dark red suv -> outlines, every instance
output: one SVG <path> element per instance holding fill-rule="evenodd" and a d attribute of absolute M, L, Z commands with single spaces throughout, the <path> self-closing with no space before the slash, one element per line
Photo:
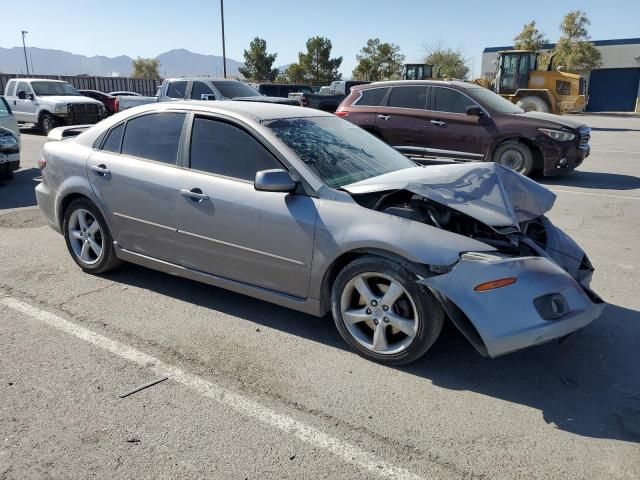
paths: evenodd
<path fill-rule="evenodd" d="M 534 169 L 541 170 L 546 176 L 573 170 L 589 155 L 590 127 L 567 117 L 535 112 L 527 112 L 487 89 L 473 84 L 457 81 L 423 81 L 381 82 L 353 87 L 350 94 L 337 109 L 336 114 L 368 131 L 417 161 L 428 158 L 443 157 L 465 160 L 494 161 L 528 176 Z"/>

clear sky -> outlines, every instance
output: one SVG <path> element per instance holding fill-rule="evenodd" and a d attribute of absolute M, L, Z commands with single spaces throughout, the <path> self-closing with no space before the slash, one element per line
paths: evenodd
<path fill-rule="evenodd" d="M 398 44 L 409 60 L 423 60 L 424 45 L 440 41 L 451 47 L 460 49 L 479 74 L 481 53 L 484 47 L 509 45 L 524 23 L 534 19 L 552 42 L 559 37 L 558 25 L 566 12 L 576 9 L 585 10 L 592 22 L 590 33 L 593 40 L 640 37 L 640 0 L 525 1 L 465 0 L 357 0 L 318 0 L 311 2 L 300 0 L 225 0 L 225 20 L 227 56 L 242 61 L 243 51 L 255 35 L 265 38 L 269 51 L 278 53 L 276 66 L 294 62 L 309 36 L 321 35 L 332 39 L 334 56 L 344 56 L 341 72 L 348 77 L 354 67 L 356 54 L 371 36 Z M 0 31 L 0 47 L 21 46 L 21 30 L 28 30 L 27 46 L 58 49 L 86 55 L 105 55 L 111 57 L 121 55 L 151 57 L 175 48 L 184 48 L 198 53 L 221 55 L 220 0 L 83 0 L 79 2 L 32 0 L 15 3 Z"/>

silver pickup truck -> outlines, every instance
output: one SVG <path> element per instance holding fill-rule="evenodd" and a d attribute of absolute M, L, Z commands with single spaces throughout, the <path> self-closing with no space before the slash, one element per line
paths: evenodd
<path fill-rule="evenodd" d="M 156 96 L 151 97 L 141 96 L 118 96 L 120 111 L 140 105 L 165 101 L 190 100 L 221 100 L 252 101 L 293 105 L 299 106 L 299 101 L 292 99 L 264 96 L 259 91 L 239 80 L 210 78 L 206 77 L 196 77 L 192 78 L 174 78 L 164 80 Z"/>
<path fill-rule="evenodd" d="M 14 113 L 18 123 L 33 123 L 47 135 L 55 127 L 65 125 L 95 124 L 106 116 L 105 106 L 100 102 L 91 98 L 83 96 L 71 85 L 67 82 L 56 80 L 32 78 L 13 78 L 7 83 L 4 94 L 6 99 Z"/>

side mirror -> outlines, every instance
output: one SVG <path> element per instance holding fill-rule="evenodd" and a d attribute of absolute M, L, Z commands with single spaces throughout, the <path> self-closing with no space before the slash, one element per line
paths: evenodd
<path fill-rule="evenodd" d="M 33 93 L 30 93 L 26 96 L 28 96 L 29 100 L 34 101 L 35 99 L 35 97 Z"/>
<path fill-rule="evenodd" d="M 26 92 L 23 90 L 21 90 L 17 92 L 17 95 L 19 99 L 24 100 L 26 99 Z"/>
<path fill-rule="evenodd" d="M 216 100 L 216 95 L 214 94 L 201 94 L 201 100 L 207 100 L 205 101 L 212 100 Z"/>
<path fill-rule="evenodd" d="M 269 170 L 263 170 L 256 173 L 254 184 L 254 188 L 259 191 L 280 192 L 291 192 L 296 188 L 297 183 L 286 170 L 279 169 L 273 169 Z"/>
<path fill-rule="evenodd" d="M 481 107 L 474 105 L 475 106 L 470 106 L 466 108 L 466 114 L 469 115 L 478 116 L 482 116 L 484 113 Z"/>

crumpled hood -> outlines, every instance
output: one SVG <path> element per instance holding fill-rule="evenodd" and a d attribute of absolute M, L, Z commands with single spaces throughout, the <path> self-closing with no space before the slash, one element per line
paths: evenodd
<path fill-rule="evenodd" d="M 467 164 L 444 165 L 408 168 L 347 185 L 343 189 L 352 194 L 372 193 L 372 192 L 404 189 L 461 212 L 493 228 L 511 227 L 519 230 L 519 223 L 541 216 L 552 208 L 556 195 L 544 187 L 526 177 L 496 163 L 465 163 Z"/>
<path fill-rule="evenodd" d="M 48 95 L 44 96 L 38 97 L 40 101 L 44 102 L 66 104 L 94 104 L 101 105 L 103 104 L 99 101 L 89 97 L 75 95 L 63 96 L 58 96 Z"/>

